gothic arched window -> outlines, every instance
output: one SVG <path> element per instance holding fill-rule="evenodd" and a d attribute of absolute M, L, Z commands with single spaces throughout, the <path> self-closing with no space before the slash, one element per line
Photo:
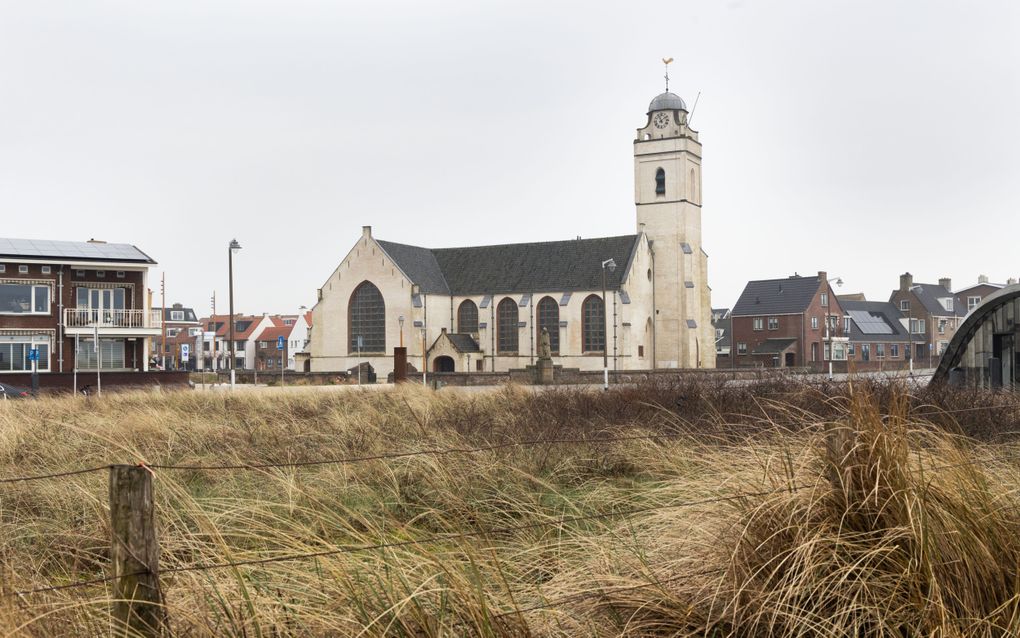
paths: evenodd
<path fill-rule="evenodd" d="M 478 306 L 471 300 L 465 300 L 460 305 L 458 309 L 457 320 L 457 330 L 461 333 L 478 333 Z"/>
<path fill-rule="evenodd" d="M 601 297 L 593 294 L 586 298 L 582 305 L 582 344 L 584 352 L 604 352 L 606 347 L 606 327 L 604 303 Z"/>
<path fill-rule="evenodd" d="M 655 189 L 655 193 L 658 195 L 665 195 L 666 190 L 665 183 L 665 172 L 663 168 L 658 168 L 656 173 L 655 180 L 656 184 Z"/>
<path fill-rule="evenodd" d="M 385 303 L 382 295 L 378 288 L 370 282 L 366 281 L 358 286 L 351 295 L 349 306 L 349 347 L 351 353 L 385 353 Z M 358 343 L 359 335 L 362 340 L 360 349 Z"/>
<path fill-rule="evenodd" d="M 552 297 L 546 296 L 537 305 L 536 343 L 541 343 L 541 334 L 543 329 L 547 330 L 549 335 L 551 352 L 555 354 L 559 354 L 559 305 Z"/>
<path fill-rule="evenodd" d="M 497 307 L 497 349 L 499 353 L 516 354 L 519 348 L 518 328 L 519 312 L 516 302 L 510 298 L 504 298 Z"/>

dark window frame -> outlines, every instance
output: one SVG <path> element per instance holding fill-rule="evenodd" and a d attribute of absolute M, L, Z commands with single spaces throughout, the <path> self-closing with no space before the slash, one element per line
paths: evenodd
<path fill-rule="evenodd" d="M 497 329 L 497 354 L 515 355 L 519 353 L 519 306 L 512 298 L 506 297 L 499 302 L 496 309 Z"/>
<path fill-rule="evenodd" d="M 479 320 L 478 305 L 472 300 L 468 299 L 461 302 L 457 311 L 457 331 L 460 333 L 477 333 L 479 330 Z"/>
<path fill-rule="evenodd" d="M 361 283 L 352 291 L 348 304 L 348 338 L 349 354 L 353 355 L 376 354 L 386 354 L 386 319 L 385 300 L 380 290 L 371 282 L 366 280 Z M 359 335 L 363 337 L 362 346 L 359 351 L 356 339 Z"/>
<path fill-rule="evenodd" d="M 604 301 L 600 295 L 591 294 L 582 302 L 582 353 L 593 353 L 602 354 L 606 352 L 606 317 Z"/>
<path fill-rule="evenodd" d="M 541 344 L 541 334 L 543 327 L 548 330 L 550 337 L 550 348 L 552 354 L 558 355 L 560 351 L 559 324 L 559 305 L 557 301 L 549 296 L 545 296 L 539 302 L 536 307 L 536 342 Z"/>

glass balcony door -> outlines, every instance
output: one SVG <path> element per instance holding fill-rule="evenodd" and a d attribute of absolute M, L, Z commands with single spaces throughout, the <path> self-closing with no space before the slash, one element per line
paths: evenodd
<path fill-rule="evenodd" d="M 80 312 L 84 311 L 89 319 L 89 323 L 113 324 L 122 318 L 123 312 L 116 312 L 125 310 L 125 288 L 110 288 L 96 289 L 80 287 L 77 290 L 77 307 Z"/>

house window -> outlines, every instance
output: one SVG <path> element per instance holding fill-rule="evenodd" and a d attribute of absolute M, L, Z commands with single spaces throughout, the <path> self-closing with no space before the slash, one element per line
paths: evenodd
<path fill-rule="evenodd" d="M 737 342 L 737 355 L 747 355 L 747 344 L 744 342 Z"/>
<path fill-rule="evenodd" d="M 947 323 L 947 320 L 941 319 L 938 322 L 938 333 L 940 334 L 944 334 L 945 332 L 946 327 Z"/>
<path fill-rule="evenodd" d="M 876 359 L 885 359 L 885 344 L 880 343 L 875 345 L 875 351 Z"/>
<path fill-rule="evenodd" d="M 813 362 L 818 360 L 818 342 L 811 342 L 811 361 Z"/>
<path fill-rule="evenodd" d="M 0 284 L 0 314 L 50 314 L 50 291 L 49 286 L 13 284 Z"/>
<path fill-rule="evenodd" d="M 755 317 L 752 322 L 754 331 L 760 331 L 764 329 L 764 322 L 763 318 L 759 317 Z"/>
<path fill-rule="evenodd" d="M 283 323 L 288 326 L 293 325 L 294 325 L 295 321 L 294 319 L 284 319 Z"/>
<path fill-rule="evenodd" d="M 29 267 L 26 265 L 19 265 L 18 270 L 19 274 L 27 274 L 29 271 Z"/>
<path fill-rule="evenodd" d="M 551 353 L 559 354 L 559 305 L 552 297 L 546 296 L 541 299 L 537 306 L 536 342 L 541 344 L 541 337 L 543 329 L 547 330 L 549 335 Z"/>
<path fill-rule="evenodd" d="M 835 315 L 828 315 L 827 322 L 828 320 L 828 327 L 834 334 L 838 326 L 838 317 Z"/>
<path fill-rule="evenodd" d="M 830 359 L 831 353 L 830 349 L 830 345 L 827 341 L 823 346 L 823 359 L 827 361 Z"/>
<path fill-rule="evenodd" d="M 597 295 L 590 295 L 584 301 L 582 307 L 582 347 L 584 352 L 605 352 L 605 316 L 603 300 Z"/>
<path fill-rule="evenodd" d="M 0 273 L 5 273 L 6 271 L 6 265 L 4 264 L 0 264 Z"/>
<path fill-rule="evenodd" d="M 100 369 L 125 369 L 125 341 L 121 339 L 100 339 L 99 353 L 95 351 L 94 341 L 90 338 L 80 340 L 76 351 L 75 364 L 78 370 L 87 369 L 95 370 L 98 362 Z"/>
<path fill-rule="evenodd" d="M 924 319 L 910 319 L 910 332 L 914 334 L 924 334 L 926 326 Z"/>
<path fill-rule="evenodd" d="M 105 271 L 100 270 L 95 273 L 97 278 L 105 278 L 106 275 Z"/>
<path fill-rule="evenodd" d="M 855 356 L 855 348 L 854 344 L 851 343 L 847 345 L 847 357 L 851 359 Z"/>
<path fill-rule="evenodd" d="M 890 344 L 890 358 L 899 358 L 899 344 Z"/>
<path fill-rule="evenodd" d="M 27 337 L 17 336 L 15 337 L 0 337 L 0 373 L 7 372 L 23 372 L 32 370 L 32 363 L 29 359 L 29 354 L 32 348 L 39 349 L 38 371 L 50 371 L 49 346 L 49 337 Z"/>
<path fill-rule="evenodd" d="M 818 317 L 811 317 L 811 328 L 815 330 L 817 330 L 819 326 L 819 322 Z"/>
<path fill-rule="evenodd" d="M 846 348 L 844 344 L 840 342 L 832 343 L 832 359 L 836 361 L 845 361 L 847 357 L 847 353 Z"/>
<path fill-rule="evenodd" d="M 52 271 L 51 266 L 45 265 L 47 266 L 41 266 L 41 274 L 51 274 Z"/>
<path fill-rule="evenodd" d="M 189 336 L 193 337 L 198 336 L 202 333 L 202 329 L 199 327 L 189 327 L 188 332 Z"/>
<path fill-rule="evenodd" d="M 519 310 L 515 301 L 509 297 L 503 299 L 497 306 L 497 348 L 500 353 L 517 354 L 519 346 L 519 332 L 518 328 L 519 316 Z"/>
<path fill-rule="evenodd" d="M 125 278 L 125 271 L 116 271 L 116 277 L 121 279 Z"/>
<path fill-rule="evenodd" d="M 458 332 L 463 333 L 478 333 L 478 306 L 471 300 L 465 300 L 460 305 L 458 309 L 458 319 L 457 317 Z"/>
<path fill-rule="evenodd" d="M 851 329 L 851 318 L 848 316 L 844 316 L 843 321 L 843 332 L 844 336 L 849 336 Z"/>
<path fill-rule="evenodd" d="M 828 307 L 829 303 L 829 300 L 828 293 L 821 293 L 820 298 L 820 302 L 822 307 Z"/>
<path fill-rule="evenodd" d="M 644 346 L 642 345 L 638 345 L 638 357 L 640 358 L 644 357 Z"/>
<path fill-rule="evenodd" d="M 910 302 L 908 299 L 904 299 L 900 301 L 900 310 L 902 311 L 906 311 L 910 310 Z"/>
<path fill-rule="evenodd" d="M 862 361 L 870 361 L 870 344 L 861 344 L 861 357 Z"/>
<path fill-rule="evenodd" d="M 779 326 L 779 321 L 778 317 L 768 317 L 768 330 L 778 330 Z"/>
<path fill-rule="evenodd" d="M 665 195 L 666 190 L 665 185 L 665 173 L 663 169 L 659 168 L 656 173 L 655 180 L 655 193 L 658 195 Z"/>
<path fill-rule="evenodd" d="M 376 353 L 385 353 L 385 302 L 378 288 L 370 282 L 366 281 L 360 284 L 351 295 L 349 306 L 349 349 L 351 353 L 365 352 Z M 359 349 L 358 337 L 362 337 Z"/>
<path fill-rule="evenodd" d="M 166 336 L 170 338 L 174 338 L 175 337 L 180 333 L 181 329 L 179 328 L 168 328 L 166 331 Z"/>
<path fill-rule="evenodd" d="M 174 310 L 170 310 L 170 321 L 184 321 L 184 311 Z"/>
<path fill-rule="evenodd" d="M 967 308 L 968 312 L 973 310 L 980 304 L 982 297 L 978 296 L 969 296 L 967 299 Z"/>

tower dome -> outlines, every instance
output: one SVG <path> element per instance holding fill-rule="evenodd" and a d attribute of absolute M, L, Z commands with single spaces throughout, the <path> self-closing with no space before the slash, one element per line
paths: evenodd
<path fill-rule="evenodd" d="M 679 96 L 671 92 L 667 91 L 655 97 L 650 103 L 648 111 L 649 113 L 662 110 L 681 110 L 686 111 L 686 105 L 683 99 Z"/>

